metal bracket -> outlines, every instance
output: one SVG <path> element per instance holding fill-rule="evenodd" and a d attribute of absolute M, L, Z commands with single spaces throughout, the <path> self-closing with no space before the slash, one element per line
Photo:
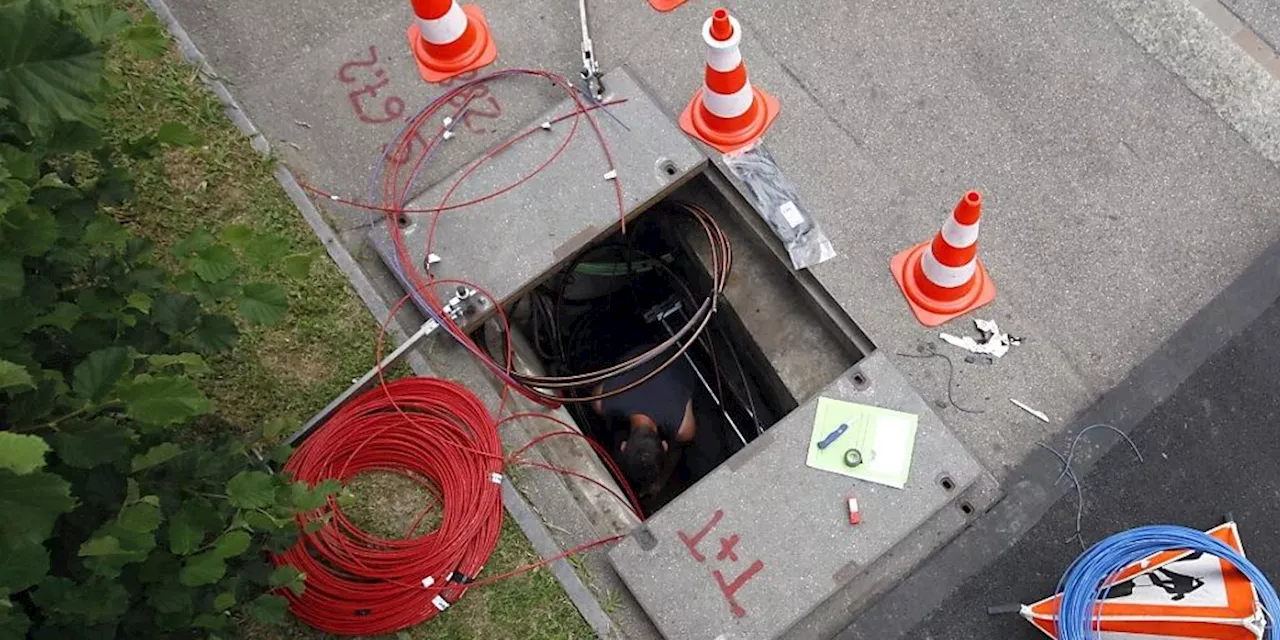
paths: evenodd
<path fill-rule="evenodd" d="M 372 387 L 379 378 L 379 372 L 390 369 L 403 357 L 441 327 L 434 319 L 428 319 L 419 329 L 373 367 L 309 420 L 298 430 L 282 442 L 286 445 L 294 446 L 302 441 L 337 412 L 347 401 Z M 456 323 L 489 304 L 486 299 L 479 296 L 477 291 L 468 287 L 459 286 L 443 307 L 443 312 Z"/>

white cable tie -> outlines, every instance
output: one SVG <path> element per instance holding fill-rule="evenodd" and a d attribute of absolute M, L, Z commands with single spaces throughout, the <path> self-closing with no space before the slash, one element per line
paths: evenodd
<path fill-rule="evenodd" d="M 449 140 L 455 137 L 455 133 L 451 130 L 445 130 L 442 135 L 442 140 Z"/>
<path fill-rule="evenodd" d="M 442 612 L 449 608 L 450 603 L 441 596 L 437 595 L 432 601 L 432 603 L 436 608 L 437 610 Z"/>
<path fill-rule="evenodd" d="M 342 199 L 337 195 L 329 195 L 330 199 L 334 201 L 338 201 Z"/>
<path fill-rule="evenodd" d="M 421 581 L 423 589 L 431 588 L 430 587 L 435 584 L 435 580 L 433 576 L 428 576 Z"/>
<path fill-rule="evenodd" d="M 498 484 L 502 484 L 504 478 L 502 474 L 496 472 L 492 472 L 490 476 L 491 482 Z"/>
<path fill-rule="evenodd" d="M 618 174 L 617 170 L 612 170 L 605 174 L 604 175 L 604 181 L 616 180 L 618 178 Z"/>
<path fill-rule="evenodd" d="M 428 264 L 434 264 L 438 263 L 442 261 L 442 259 L 439 255 L 431 252 L 428 256 Z"/>
<path fill-rule="evenodd" d="M 451 127 L 454 121 L 452 117 L 447 116 L 443 118 L 443 126 L 447 128 Z"/>
<path fill-rule="evenodd" d="M 545 121 L 540 125 L 543 130 L 547 130 L 548 131 L 552 130 L 552 125 L 550 121 Z"/>

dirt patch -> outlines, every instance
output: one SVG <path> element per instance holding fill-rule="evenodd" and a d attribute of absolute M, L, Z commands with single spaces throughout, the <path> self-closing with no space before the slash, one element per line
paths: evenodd
<path fill-rule="evenodd" d="M 356 504 L 343 509 L 346 516 L 355 524 L 368 533 L 390 539 L 404 539 L 411 530 L 418 536 L 431 531 L 438 526 L 443 514 L 441 503 L 416 480 L 401 475 L 386 472 L 372 471 L 357 475 L 348 485 L 357 498 Z"/>
<path fill-rule="evenodd" d="M 177 194 L 184 199 L 189 197 L 208 188 L 207 169 L 203 160 L 194 150 L 175 148 L 163 153 L 163 164 L 166 176 Z"/>
<path fill-rule="evenodd" d="M 330 365 L 326 356 L 328 349 L 323 345 L 305 343 L 299 340 L 295 333 L 286 331 L 270 331 L 262 336 L 258 349 L 259 356 L 264 367 L 274 376 L 282 380 L 302 386 L 309 387 L 321 385 L 329 381 L 334 374 L 334 368 Z"/>

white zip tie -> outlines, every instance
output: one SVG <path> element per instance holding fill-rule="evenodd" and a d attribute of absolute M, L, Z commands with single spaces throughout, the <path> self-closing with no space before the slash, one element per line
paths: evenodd
<path fill-rule="evenodd" d="M 338 201 L 342 199 L 337 195 L 329 195 L 330 199 L 334 201 Z"/>
<path fill-rule="evenodd" d="M 454 122 L 452 117 L 447 116 L 443 118 L 443 126 L 448 129 Z"/>
<path fill-rule="evenodd" d="M 604 175 L 604 180 L 608 181 L 612 180 L 616 180 L 618 178 L 618 174 L 617 170 L 612 170 L 605 174 Z"/>
<path fill-rule="evenodd" d="M 449 140 L 456 136 L 453 131 L 446 129 L 442 135 L 442 140 Z"/>
<path fill-rule="evenodd" d="M 436 608 L 437 610 L 442 612 L 449 608 L 450 603 L 441 596 L 437 595 L 432 601 L 432 603 Z"/>
<path fill-rule="evenodd" d="M 540 125 L 543 130 L 547 130 L 548 131 L 552 130 L 552 125 L 550 121 L 545 121 Z"/>
<path fill-rule="evenodd" d="M 438 263 L 442 261 L 442 259 L 439 255 L 431 252 L 428 256 L 428 264 L 434 264 Z"/>
<path fill-rule="evenodd" d="M 496 472 L 492 472 L 490 477 L 491 481 L 496 484 L 502 484 L 503 480 L 503 475 Z"/>
<path fill-rule="evenodd" d="M 423 588 L 426 589 L 431 587 L 436 582 L 433 576 L 428 576 L 421 581 L 421 583 Z"/>

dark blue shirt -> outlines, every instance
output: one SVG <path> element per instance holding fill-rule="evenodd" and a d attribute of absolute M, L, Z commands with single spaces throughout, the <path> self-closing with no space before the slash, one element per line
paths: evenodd
<path fill-rule="evenodd" d="M 659 434 L 664 440 L 675 441 L 691 398 L 695 375 L 684 356 L 680 356 L 673 364 L 644 383 L 619 395 L 603 399 L 601 405 L 603 415 L 627 418 L 635 414 L 644 414 L 657 424 Z M 673 348 L 634 369 L 607 379 L 602 386 L 605 392 L 624 387 L 644 377 L 655 370 L 677 350 Z M 648 351 L 652 346 L 635 349 L 623 358 L 628 360 Z"/>

